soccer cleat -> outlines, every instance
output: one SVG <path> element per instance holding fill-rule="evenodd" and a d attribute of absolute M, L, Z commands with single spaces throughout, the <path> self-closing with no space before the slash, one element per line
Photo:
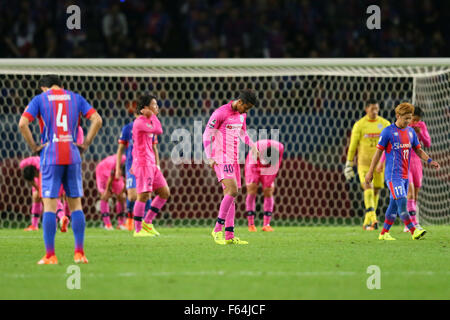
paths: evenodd
<path fill-rule="evenodd" d="M 40 265 L 47 264 L 58 264 L 58 259 L 57 261 L 56 255 L 53 255 L 48 258 L 45 256 L 40 260 L 36 263 Z"/>
<path fill-rule="evenodd" d="M 110 231 L 114 230 L 111 224 L 107 225 L 105 225 L 104 228 L 105 229 L 109 231 Z"/>
<path fill-rule="evenodd" d="M 74 257 L 74 262 L 77 263 L 87 264 L 88 262 L 88 260 L 85 255 L 80 252 L 75 252 Z"/>
<path fill-rule="evenodd" d="M 377 230 L 378 228 L 378 221 L 376 219 L 374 222 L 373 221 L 371 226 L 373 229 L 371 230 Z"/>
<path fill-rule="evenodd" d="M 408 228 L 405 226 L 403 230 L 404 233 L 409 233 L 410 232 Z"/>
<path fill-rule="evenodd" d="M 69 223 L 69 218 L 67 216 L 63 216 L 60 221 L 60 231 L 63 232 L 67 232 L 67 228 Z"/>
<path fill-rule="evenodd" d="M 248 231 L 251 232 L 257 232 L 257 230 L 255 226 L 256 225 L 252 225 L 248 226 Z"/>
<path fill-rule="evenodd" d="M 422 228 L 420 229 L 416 228 L 412 236 L 413 241 L 414 240 L 418 240 L 421 239 L 425 235 L 427 231 Z"/>
<path fill-rule="evenodd" d="M 121 224 L 117 226 L 117 229 L 122 230 L 128 230 L 127 226 L 125 224 Z"/>
<path fill-rule="evenodd" d="M 138 232 L 134 231 L 133 236 L 134 237 L 155 237 L 155 235 L 151 233 L 150 233 L 143 228 Z"/>
<path fill-rule="evenodd" d="M 134 227 L 134 222 L 132 218 L 127 218 L 126 221 L 125 225 L 126 225 L 128 231 L 133 231 Z"/>
<path fill-rule="evenodd" d="M 144 222 L 146 221 L 142 221 L 142 228 L 146 230 L 148 232 L 155 235 L 156 236 L 160 236 L 160 233 L 154 228 L 153 224 L 148 224 Z"/>
<path fill-rule="evenodd" d="M 374 227 L 373 227 L 369 225 L 363 225 L 363 230 L 371 231 L 374 230 Z"/>
<path fill-rule="evenodd" d="M 212 237 L 213 235 L 214 240 L 217 244 L 224 245 L 225 245 L 225 241 L 223 231 L 215 232 L 214 229 L 211 233 Z"/>
<path fill-rule="evenodd" d="M 225 240 L 225 244 L 228 245 L 246 245 L 249 243 L 246 241 L 240 240 L 239 238 L 235 237 L 228 240 Z"/>
<path fill-rule="evenodd" d="M 381 240 L 397 240 L 391 236 L 387 231 L 386 233 L 382 234 L 379 235 L 378 239 Z"/>
<path fill-rule="evenodd" d="M 24 229 L 24 231 L 37 231 L 40 229 L 37 227 L 32 226 L 34 225 L 30 225 L 30 226 Z"/>
<path fill-rule="evenodd" d="M 272 232 L 274 231 L 272 227 L 269 225 L 264 226 L 262 227 L 262 231 L 268 232 Z"/>

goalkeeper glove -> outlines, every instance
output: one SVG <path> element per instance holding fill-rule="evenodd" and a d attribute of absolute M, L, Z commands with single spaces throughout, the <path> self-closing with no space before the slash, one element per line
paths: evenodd
<path fill-rule="evenodd" d="M 355 174 L 353 170 L 353 161 L 347 161 L 345 165 L 344 172 L 345 177 L 347 181 L 352 180 L 350 179 L 354 178 Z"/>

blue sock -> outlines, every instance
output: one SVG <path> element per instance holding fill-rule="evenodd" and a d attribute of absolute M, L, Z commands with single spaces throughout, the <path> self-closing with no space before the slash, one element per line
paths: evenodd
<path fill-rule="evenodd" d="M 84 211 L 78 210 L 71 213 L 72 227 L 73 232 L 75 241 L 75 252 L 82 252 L 84 255 L 84 236 L 86 223 L 85 222 L 85 216 L 83 212 Z"/>
<path fill-rule="evenodd" d="M 47 257 L 49 257 L 55 254 L 55 237 L 57 225 L 56 224 L 56 214 L 53 212 L 44 212 L 43 215 L 42 221 L 44 242 L 46 250 Z"/>
<path fill-rule="evenodd" d="M 126 201 L 127 213 L 132 215 L 133 213 L 135 202 L 136 201 L 129 201 L 127 197 Z"/>
<path fill-rule="evenodd" d="M 146 202 L 145 207 L 144 217 L 143 217 L 145 220 L 145 216 L 147 215 L 148 210 L 150 210 L 152 201 L 152 199 L 150 199 Z"/>
<path fill-rule="evenodd" d="M 410 218 L 410 216 L 407 210 L 407 199 L 405 198 L 402 198 L 395 200 L 397 202 L 398 210 L 399 211 L 397 211 L 400 217 L 403 221 L 406 227 L 413 232 L 414 228 L 414 224 L 412 222 Z"/>
<path fill-rule="evenodd" d="M 385 221 L 383 227 L 383 233 L 385 232 L 389 232 L 390 228 L 393 224 L 395 221 L 397 213 L 397 204 L 392 198 L 389 203 L 388 209 L 386 211 L 385 217 Z"/>

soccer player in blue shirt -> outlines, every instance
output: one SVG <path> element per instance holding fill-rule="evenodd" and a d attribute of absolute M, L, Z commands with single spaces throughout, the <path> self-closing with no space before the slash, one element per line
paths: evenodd
<path fill-rule="evenodd" d="M 58 194 L 62 184 L 66 193 L 69 207 L 71 212 L 72 228 L 75 240 L 75 250 L 74 259 L 75 263 L 88 263 L 84 250 L 85 217 L 82 210 L 81 199 L 83 195 L 81 164 L 81 153 L 87 150 L 102 125 L 102 118 L 88 102 L 80 95 L 62 88 L 60 78 L 55 75 L 46 75 L 39 80 L 39 87 L 43 92 L 33 98 L 20 118 L 19 125 L 20 131 L 33 153 L 40 154 L 41 182 L 41 195 L 43 199 L 44 209 L 42 224 L 46 254 L 37 264 L 58 264 L 55 252 L 56 215 Z M 76 140 L 79 121 L 81 116 L 90 120 L 91 124 L 83 144 L 77 144 Z M 36 144 L 31 131 L 29 125 L 36 117 L 39 121 L 42 145 Z"/>
<path fill-rule="evenodd" d="M 389 229 L 395 221 L 397 213 L 412 234 L 412 239 L 415 240 L 422 238 L 427 231 L 422 228 L 416 228 L 412 222 L 409 214 L 407 210 L 408 176 L 412 147 L 419 157 L 433 167 L 439 169 L 440 165 L 429 157 L 422 149 L 414 129 L 408 126 L 411 122 L 414 111 L 414 106 L 409 103 L 402 103 L 395 108 L 396 118 L 396 122 L 385 128 L 381 133 L 376 152 L 372 160 L 371 165 L 365 179 L 365 184 L 370 184 L 373 178 L 373 172 L 382 155 L 383 150 L 386 154 L 385 182 L 390 192 L 390 202 L 386 212 L 384 226 L 379 236 L 379 240 L 397 240 L 389 235 Z"/>

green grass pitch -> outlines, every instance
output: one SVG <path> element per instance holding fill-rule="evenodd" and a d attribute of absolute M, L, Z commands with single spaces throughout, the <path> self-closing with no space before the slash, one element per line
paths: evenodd
<path fill-rule="evenodd" d="M 112 231 L 90 228 L 86 230 L 86 254 L 90 264 L 80 266 L 80 289 L 67 289 L 68 267 L 73 264 L 73 236 L 71 230 L 64 234 L 58 232 L 56 236 L 56 251 L 60 265 L 35 265 L 44 253 L 42 231 L 29 233 L 16 229 L 0 229 L 0 299 L 219 299 L 233 300 L 290 299 L 450 299 L 450 226 L 427 226 L 428 233 L 424 240 L 412 241 L 409 234 L 403 234 L 401 225 L 394 225 L 390 233 L 398 240 L 386 242 L 377 240 L 378 232 L 365 232 L 359 227 L 277 227 L 273 233 L 249 233 L 245 227 L 237 227 L 236 235 L 250 243 L 245 246 L 219 246 L 214 243 L 210 234 L 211 228 L 158 228 L 162 235 L 158 238 L 133 238 L 131 232 L 116 230 Z M 368 289 L 367 280 L 372 274 L 366 271 L 371 264 L 380 267 L 380 289 Z"/>

